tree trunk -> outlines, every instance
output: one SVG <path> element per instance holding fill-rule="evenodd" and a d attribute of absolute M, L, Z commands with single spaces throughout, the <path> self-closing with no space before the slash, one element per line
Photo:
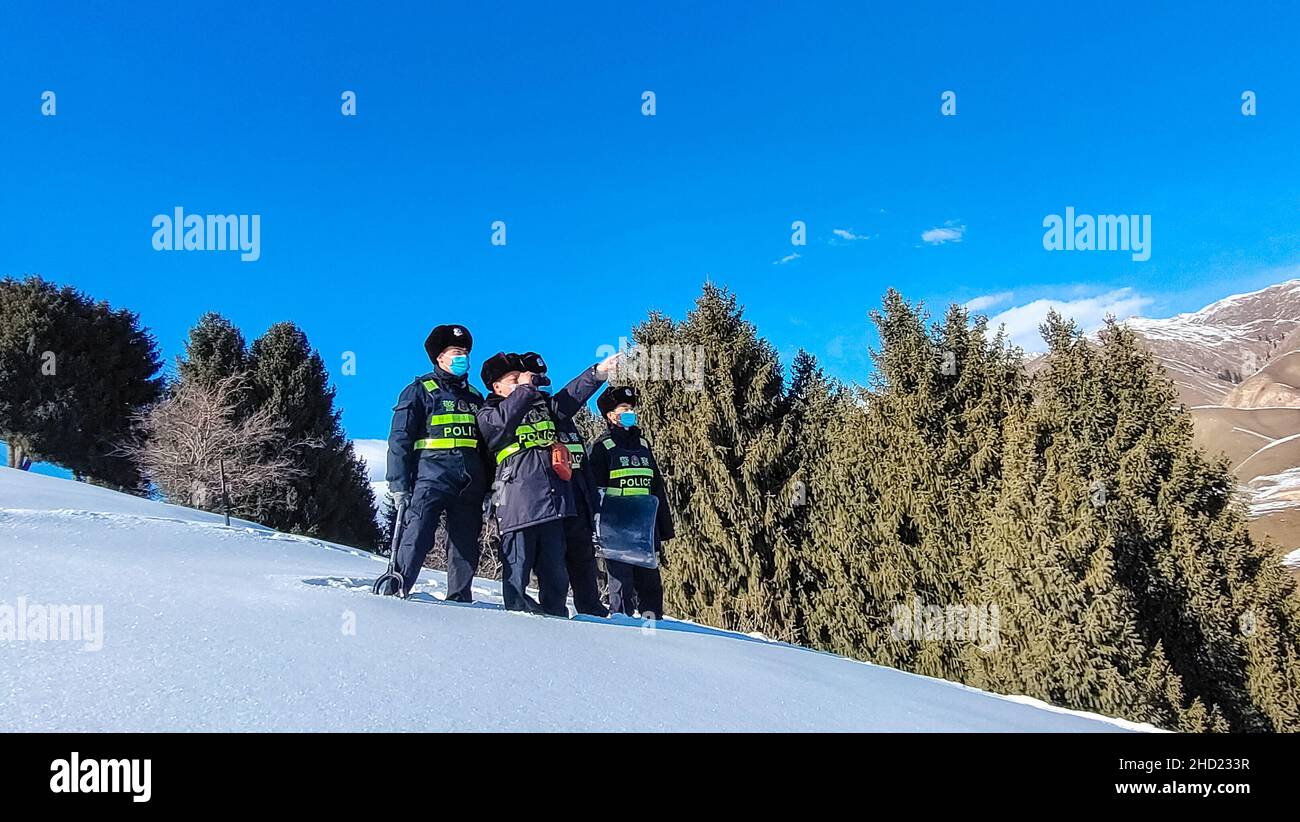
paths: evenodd
<path fill-rule="evenodd" d="M 30 464 L 26 458 L 26 450 L 19 440 L 15 439 L 8 443 L 7 459 L 8 467 L 23 470 L 28 470 Z"/>

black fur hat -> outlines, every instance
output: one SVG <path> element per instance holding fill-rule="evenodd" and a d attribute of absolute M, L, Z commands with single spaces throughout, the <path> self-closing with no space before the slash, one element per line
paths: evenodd
<path fill-rule="evenodd" d="M 436 363 L 437 358 L 445 348 L 453 346 L 463 347 L 468 351 L 472 349 L 473 340 L 469 330 L 463 326 L 453 324 L 449 325 L 439 325 L 432 330 L 425 341 L 425 348 L 431 362 Z"/>
<path fill-rule="evenodd" d="M 518 354 L 499 352 L 483 362 L 480 375 L 485 387 L 491 393 L 493 384 L 506 374 L 512 371 L 521 371 L 525 370 Z"/>
<path fill-rule="evenodd" d="M 597 406 L 603 415 L 612 411 L 619 405 L 625 403 L 635 407 L 639 404 L 639 392 L 633 386 L 611 386 L 601 393 L 596 400 Z"/>

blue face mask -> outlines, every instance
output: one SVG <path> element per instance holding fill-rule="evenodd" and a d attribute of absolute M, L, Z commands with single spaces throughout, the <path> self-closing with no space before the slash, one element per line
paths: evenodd
<path fill-rule="evenodd" d="M 630 428 L 637 425 L 637 414 L 633 411 L 627 411 L 619 413 L 619 421 L 622 426 L 626 428 Z"/>
<path fill-rule="evenodd" d="M 463 376 L 469 371 L 469 357 L 466 355 L 456 355 L 451 358 L 451 363 L 448 371 L 454 376 Z"/>

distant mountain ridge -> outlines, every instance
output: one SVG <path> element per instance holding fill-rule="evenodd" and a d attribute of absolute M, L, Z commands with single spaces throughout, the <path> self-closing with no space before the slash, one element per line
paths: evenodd
<path fill-rule="evenodd" d="M 1193 417 L 1197 443 L 1212 453 L 1225 454 L 1242 484 L 1251 507 L 1253 534 L 1272 537 L 1288 552 L 1300 547 L 1300 279 L 1293 279 L 1252 292 L 1229 296 L 1197 311 L 1163 319 L 1132 318 L 1123 323 L 1139 335 L 1148 349 L 1159 359 Z"/>
<path fill-rule="evenodd" d="M 1220 404 L 1237 386 L 1257 373 L 1274 358 L 1300 350 L 1300 279 L 1293 279 L 1253 292 L 1226 297 L 1197 311 L 1163 319 L 1132 318 L 1123 323 L 1143 337 L 1149 349 L 1162 360 L 1178 387 L 1184 402 L 1190 406 Z"/>

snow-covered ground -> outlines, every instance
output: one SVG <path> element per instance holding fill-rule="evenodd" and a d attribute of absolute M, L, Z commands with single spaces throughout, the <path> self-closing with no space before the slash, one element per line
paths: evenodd
<path fill-rule="evenodd" d="M 1249 495 L 1249 510 L 1252 517 L 1258 517 L 1276 511 L 1281 511 L 1300 507 L 1300 468 L 1292 468 L 1277 474 L 1257 476 L 1245 484 Z"/>
<path fill-rule="evenodd" d="M 1054 708 L 1026 698 L 1010 698 L 812 651 L 668 619 L 651 630 L 637 622 L 533 617 L 500 611 L 498 584 L 480 580 L 474 606 L 444 603 L 444 576 L 426 571 L 412 601 L 373 597 L 368 586 L 385 565 L 370 554 L 242 523 L 226 528 L 218 516 L 143 500 L 67 480 L 0 469 L 0 731 L 325 730 L 677 730 L 1116 731 L 1144 726 Z M 52 614 L 58 606 L 87 606 L 80 639 L 35 641 L 37 613 Z"/>

